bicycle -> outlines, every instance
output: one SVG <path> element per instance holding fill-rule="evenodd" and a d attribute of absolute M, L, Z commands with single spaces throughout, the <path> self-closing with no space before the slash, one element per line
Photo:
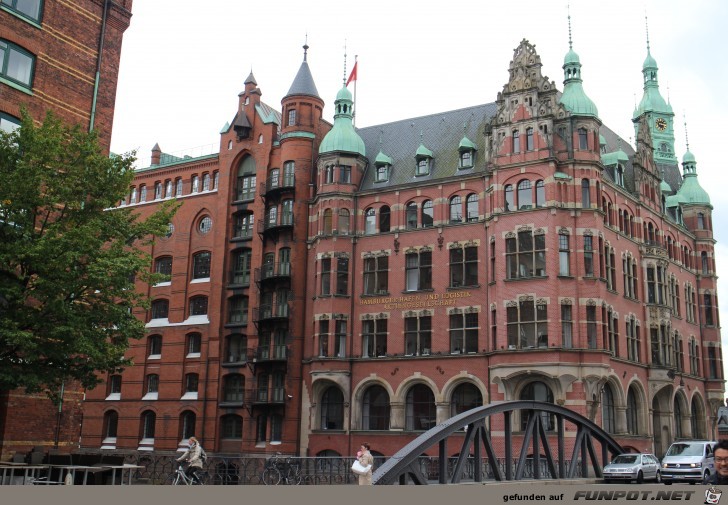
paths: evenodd
<path fill-rule="evenodd" d="M 176 472 L 169 477 L 170 484 L 175 485 L 204 485 L 206 480 L 206 472 L 202 471 L 202 469 L 197 469 L 193 471 L 193 477 L 187 475 L 184 466 L 180 464 L 175 471 Z"/>
<path fill-rule="evenodd" d="M 287 456 L 285 460 L 280 459 L 281 453 L 279 452 L 266 461 L 265 467 L 261 475 L 261 481 L 266 485 L 279 485 L 283 480 L 285 484 L 294 485 L 300 485 L 303 479 L 301 472 L 300 465 L 292 462 L 292 458 Z"/>

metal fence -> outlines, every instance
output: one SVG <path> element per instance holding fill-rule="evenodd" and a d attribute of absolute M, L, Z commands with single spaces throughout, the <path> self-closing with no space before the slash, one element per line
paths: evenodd
<path fill-rule="evenodd" d="M 310 485 L 348 485 L 357 484 L 359 477 L 351 472 L 352 457 L 291 457 L 282 455 L 277 463 L 279 469 L 284 476 L 279 485 L 293 484 Z M 204 466 L 207 477 L 207 483 L 211 485 L 264 485 L 264 471 L 270 462 L 270 457 L 210 454 Z M 169 484 L 178 464 L 176 460 L 180 453 L 160 452 L 145 452 L 129 451 L 111 453 L 116 456 L 123 456 L 126 463 L 142 466 L 132 475 L 132 482 L 136 484 L 165 485 Z M 421 456 L 419 462 L 422 473 L 431 483 L 439 482 L 439 457 Z M 466 463 L 461 482 L 474 482 L 474 458 L 470 457 Z M 481 468 L 481 481 L 495 480 L 488 464 L 488 458 L 483 458 Z M 528 458 L 522 479 L 534 479 L 532 459 Z M 446 465 L 449 483 L 457 462 L 457 458 L 451 457 Z M 285 470 L 288 465 L 295 467 L 295 474 L 301 478 L 285 480 Z M 545 458 L 540 460 L 540 474 L 542 478 L 550 478 Z M 375 457 L 375 469 L 386 461 L 387 457 Z M 502 473 L 505 474 L 505 460 L 499 457 L 498 464 Z M 579 465 L 575 478 L 581 478 Z M 512 463 L 514 470 L 518 462 L 515 458 Z"/>

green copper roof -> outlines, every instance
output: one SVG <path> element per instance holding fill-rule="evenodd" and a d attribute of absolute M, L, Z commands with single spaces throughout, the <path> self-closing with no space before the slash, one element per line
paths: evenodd
<path fill-rule="evenodd" d="M 417 150 L 415 154 L 417 158 L 418 157 L 427 157 L 432 158 L 434 154 L 421 143 Z"/>
<path fill-rule="evenodd" d="M 230 128 L 230 123 L 228 122 L 226 122 L 224 126 L 222 128 L 220 132 L 220 134 L 223 134 L 228 132 Z"/>
<path fill-rule="evenodd" d="M 466 137 L 462 137 L 464 138 L 460 141 L 458 149 L 462 151 L 469 150 L 477 150 L 477 148 L 475 144 L 468 138 Z"/>
<path fill-rule="evenodd" d="M 660 187 L 661 192 L 665 193 L 669 193 L 672 192 L 672 189 L 668 183 L 663 179 L 661 182 Z"/>
<path fill-rule="evenodd" d="M 683 183 L 676 195 L 680 204 L 706 205 L 710 205 L 710 198 L 708 194 L 700 185 L 698 181 L 697 175 L 695 157 L 688 151 L 684 157 L 683 166 Z"/>
<path fill-rule="evenodd" d="M 563 67 L 564 71 L 564 90 L 560 102 L 566 109 L 574 115 L 598 116 L 598 111 L 596 106 L 592 100 L 587 96 L 583 88 L 581 76 L 581 66 L 578 55 L 570 47 L 569 52 L 566 54 Z"/>
<path fill-rule="evenodd" d="M 618 151 L 603 154 L 601 157 L 602 164 L 606 166 L 615 165 L 619 162 L 625 162 L 625 163 L 629 161 L 628 155 L 620 148 Z"/>
<path fill-rule="evenodd" d="M 685 204 L 706 205 L 710 205 L 710 198 L 707 192 L 699 184 L 696 174 L 686 174 L 682 185 L 676 195 L 680 204 Z"/>
<path fill-rule="evenodd" d="M 643 70 L 652 69 L 658 69 L 656 61 L 652 56 L 648 48 L 648 53 L 643 63 Z"/>
<path fill-rule="evenodd" d="M 564 61 L 565 64 L 574 63 L 580 63 L 579 55 L 570 48 L 568 52 L 565 56 Z"/>
<path fill-rule="evenodd" d="M 380 151 L 376 157 L 375 160 L 375 165 L 392 165 L 392 159 L 381 151 Z"/>
<path fill-rule="evenodd" d="M 345 152 L 358 154 L 362 156 L 366 156 L 366 149 L 363 141 L 353 127 L 353 107 L 352 95 L 345 86 L 338 92 L 335 105 L 334 125 L 324 138 L 320 145 L 319 150 L 320 154 L 332 152 Z"/>
<path fill-rule="evenodd" d="M 645 112 L 654 112 L 673 113 L 671 105 L 664 100 L 659 91 L 658 76 L 658 67 L 656 61 L 651 55 L 648 44 L 648 52 L 643 64 L 644 91 L 642 99 L 633 114 L 633 118 L 637 118 Z"/>
<path fill-rule="evenodd" d="M 604 146 L 606 145 L 606 141 L 605 137 L 601 134 L 599 136 L 599 141 L 600 147 Z"/>

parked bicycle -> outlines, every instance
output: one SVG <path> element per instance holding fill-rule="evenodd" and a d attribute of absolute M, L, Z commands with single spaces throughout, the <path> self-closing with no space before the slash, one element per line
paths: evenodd
<path fill-rule="evenodd" d="M 175 471 L 169 478 L 169 483 L 173 485 L 202 485 L 206 484 L 207 478 L 207 473 L 202 470 L 197 469 L 193 472 L 193 476 L 189 476 L 186 474 L 184 465 L 179 465 Z"/>
<path fill-rule="evenodd" d="M 292 457 L 281 458 L 281 453 L 277 452 L 275 455 L 267 460 L 263 471 L 261 475 L 262 482 L 267 485 L 277 485 L 281 483 L 292 485 L 299 485 L 303 480 L 299 463 L 294 463 Z"/>

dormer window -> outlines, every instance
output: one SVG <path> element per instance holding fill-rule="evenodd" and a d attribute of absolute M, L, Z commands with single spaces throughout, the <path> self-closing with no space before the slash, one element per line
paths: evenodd
<path fill-rule="evenodd" d="M 623 166 L 618 164 L 616 167 L 615 172 L 615 181 L 620 187 L 624 187 L 624 168 Z"/>
<path fill-rule="evenodd" d="M 459 168 L 469 168 L 473 166 L 473 150 L 465 150 L 460 153 L 460 164 Z"/>
<path fill-rule="evenodd" d="M 417 161 L 417 167 L 415 176 L 429 175 L 430 167 L 430 162 L 429 158 L 422 158 Z"/>
<path fill-rule="evenodd" d="M 389 173 L 390 165 L 386 164 L 378 165 L 377 164 L 376 169 L 375 182 L 386 182 L 389 178 Z"/>

